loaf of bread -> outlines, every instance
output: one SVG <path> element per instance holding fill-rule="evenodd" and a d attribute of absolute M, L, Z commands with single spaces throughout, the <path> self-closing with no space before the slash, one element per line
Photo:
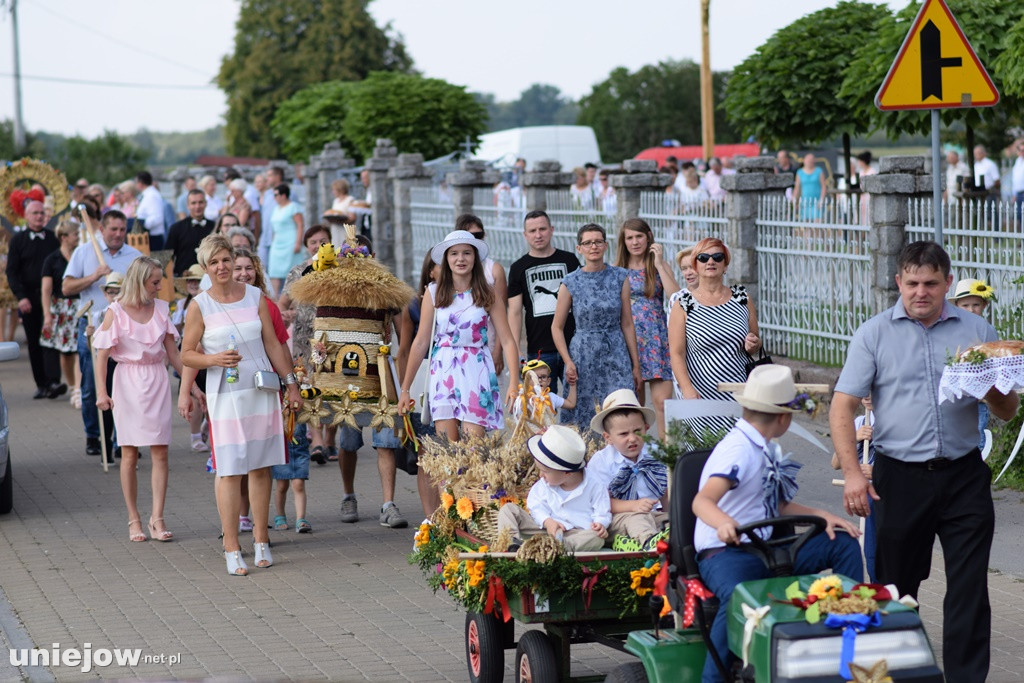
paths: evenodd
<path fill-rule="evenodd" d="M 960 354 L 959 360 L 964 361 L 968 361 L 978 358 L 979 353 L 985 358 L 991 358 L 1006 357 L 1024 354 L 1024 341 L 1014 340 L 999 340 L 1001 341 L 986 342 L 969 348 Z"/>

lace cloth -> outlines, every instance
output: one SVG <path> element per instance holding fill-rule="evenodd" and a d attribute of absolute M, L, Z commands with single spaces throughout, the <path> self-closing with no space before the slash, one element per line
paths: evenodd
<path fill-rule="evenodd" d="M 939 402 L 956 400 L 966 394 L 980 400 L 994 387 L 1004 394 L 1024 389 L 1024 354 L 1004 357 L 988 358 L 980 364 L 960 363 L 949 365 L 944 368 L 939 387 Z"/>

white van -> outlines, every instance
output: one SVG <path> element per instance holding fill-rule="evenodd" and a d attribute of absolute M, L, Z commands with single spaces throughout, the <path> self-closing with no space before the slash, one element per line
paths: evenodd
<path fill-rule="evenodd" d="M 515 128 L 481 135 L 481 143 L 473 158 L 484 160 L 499 168 L 511 167 L 517 158 L 525 158 L 528 168 L 532 168 L 534 162 L 541 160 L 558 160 L 565 172 L 588 162 L 600 165 L 600 154 L 594 130 L 590 126 L 551 125 Z"/>

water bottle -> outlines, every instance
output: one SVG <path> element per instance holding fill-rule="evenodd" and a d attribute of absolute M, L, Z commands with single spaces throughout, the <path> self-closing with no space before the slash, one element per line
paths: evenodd
<path fill-rule="evenodd" d="M 228 383 L 237 383 L 239 378 L 238 367 L 228 367 L 225 372 L 225 381 Z M 229 338 L 229 343 L 227 349 L 229 351 L 236 351 L 236 342 L 235 337 L 232 333 Z"/>

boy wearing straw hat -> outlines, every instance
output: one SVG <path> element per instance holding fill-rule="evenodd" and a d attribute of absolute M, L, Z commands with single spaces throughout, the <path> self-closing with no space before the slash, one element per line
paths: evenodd
<path fill-rule="evenodd" d="M 736 400 L 743 408 L 743 416 L 712 452 L 702 472 L 699 491 L 691 506 L 698 518 L 694 539 L 701 575 L 706 585 L 719 599 L 722 605 L 711 627 L 711 640 L 724 662 L 729 657 L 726 606 L 736 585 L 744 581 L 767 578 L 771 573 L 759 557 L 743 551 L 736 527 L 781 515 L 818 515 L 826 520 L 826 534 L 814 536 L 800 550 L 794 559 L 795 574 L 814 573 L 830 567 L 835 571 L 859 582 L 864 578 L 859 545 L 853 538 L 860 534 L 850 522 L 824 511 L 792 502 L 797 490 L 795 475 L 801 465 L 789 460 L 773 440 L 786 433 L 797 410 L 813 410 L 813 404 L 807 394 L 797 395 L 791 369 L 781 365 L 763 365 L 754 369 Z M 722 680 L 709 654 L 702 679 L 706 682 Z M 771 535 L 771 528 L 754 532 L 766 539 Z M 836 529 L 844 530 L 848 534 L 835 534 Z"/>
<path fill-rule="evenodd" d="M 584 465 L 586 446 L 579 434 L 568 427 L 553 425 L 541 435 L 530 437 L 527 446 L 534 458 L 540 477 L 531 488 L 527 498 L 528 514 L 519 504 L 507 503 L 501 507 L 498 517 L 499 530 L 508 528 L 518 545 L 523 538 L 545 533 L 560 540 L 568 551 L 594 551 L 602 548 L 608 536 L 607 528 L 612 520 L 608 492 L 595 477 L 587 474 Z"/>
<path fill-rule="evenodd" d="M 642 439 L 657 416 L 652 408 L 642 407 L 633 390 L 621 389 L 613 392 L 604 399 L 601 409 L 590 422 L 592 431 L 602 434 L 607 446 L 592 457 L 588 469 L 608 491 L 611 499 L 612 522 L 609 530 L 616 538 L 613 548 L 619 550 L 636 550 L 652 548 L 661 536 L 662 526 L 667 520 L 665 512 L 668 477 L 666 465 L 653 457 Z"/>

